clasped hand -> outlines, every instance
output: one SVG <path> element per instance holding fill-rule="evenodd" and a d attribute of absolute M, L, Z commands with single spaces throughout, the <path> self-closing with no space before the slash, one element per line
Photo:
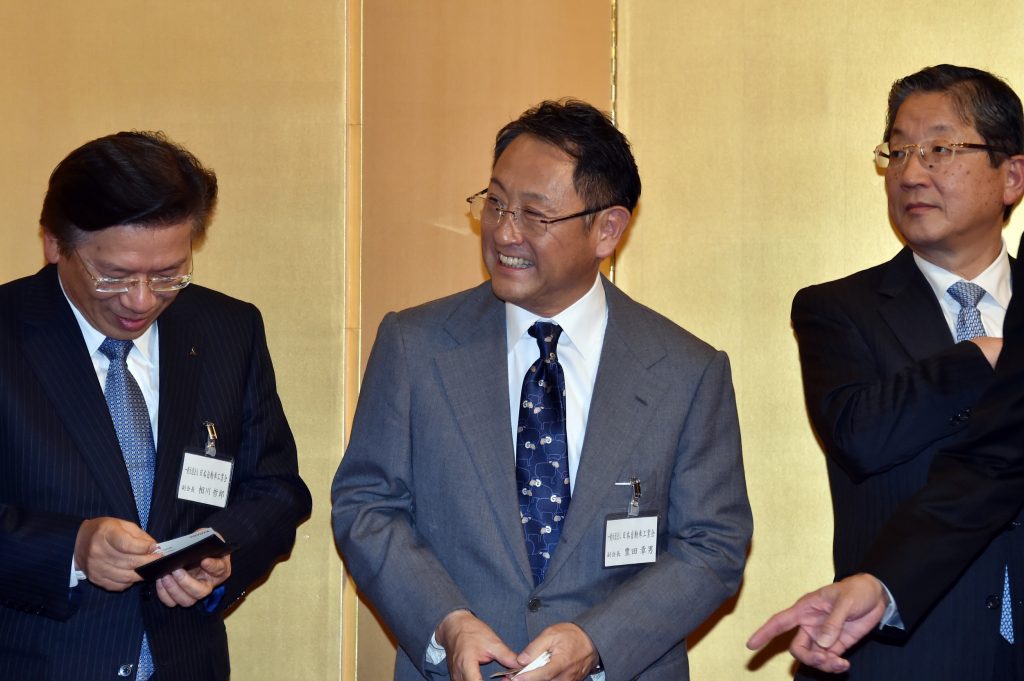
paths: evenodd
<path fill-rule="evenodd" d="M 458 610 L 449 614 L 437 629 L 436 640 L 446 651 L 446 661 L 452 681 L 483 681 L 480 666 L 495 661 L 510 669 L 521 668 L 546 651 L 551 651 L 551 660 L 547 665 L 516 677 L 518 681 L 580 681 L 586 678 L 599 659 L 591 640 L 581 628 L 571 623 L 559 623 L 546 628 L 518 655 L 510 649 L 490 627 L 466 610 Z"/>
<path fill-rule="evenodd" d="M 143 579 L 134 571 L 137 567 L 157 559 L 160 555 L 153 553 L 158 543 L 136 524 L 113 517 L 102 517 L 83 521 L 76 538 L 74 556 L 77 567 L 84 572 L 91 583 L 109 591 L 123 591 Z M 207 596 L 231 575 L 230 555 L 219 558 L 207 558 L 197 567 L 190 570 L 178 569 L 156 580 L 156 590 L 159 600 L 168 607 L 189 607 Z"/>

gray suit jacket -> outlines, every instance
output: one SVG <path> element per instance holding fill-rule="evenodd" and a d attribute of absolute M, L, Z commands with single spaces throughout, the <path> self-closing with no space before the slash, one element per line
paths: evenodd
<path fill-rule="evenodd" d="M 427 665 L 424 654 L 436 626 L 450 611 L 465 607 L 493 628 L 513 650 L 521 650 L 550 623 L 574 621 L 588 633 L 602 657 L 608 679 L 688 679 L 684 637 L 738 588 L 751 531 L 733 390 L 727 358 L 670 321 L 636 303 L 605 281 L 609 318 L 572 503 L 544 583 L 534 588 L 520 522 L 509 412 L 504 307 L 487 284 L 383 319 L 364 379 L 350 442 L 332 486 L 335 537 L 352 576 L 400 642 L 396 680 L 448 674 L 444 665 Z M 642 483 L 641 511 L 659 511 L 659 557 L 655 565 L 603 568 L 605 516 L 626 511 L 630 489 L 613 485 L 636 475 Z"/>

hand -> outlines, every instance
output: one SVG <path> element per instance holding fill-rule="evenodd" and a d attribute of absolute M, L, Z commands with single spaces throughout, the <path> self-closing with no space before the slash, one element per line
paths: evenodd
<path fill-rule="evenodd" d="M 199 567 L 190 570 L 178 569 L 156 580 L 156 589 L 159 600 L 168 607 L 189 607 L 208 596 L 213 590 L 227 579 L 231 573 L 231 565 L 230 554 L 217 558 L 204 558 Z"/>
<path fill-rule="evenodd" d="M 792 655 L 805 664 L 826 672 L 839 673 L 849 669 L 850 663 L 841 656 L 852 646 L 878 625 L 886 609 L 887 599 L 880 581 L 871 575 L 860 573 L 805 595 L 789 608 L 773 615 L 747 642 L 747 647 L 753 650 L 759 649 L 777 636 L 795 627 L 800 627 L 789 648 Z"/>
<path fill-rule="evenodd" d="M 494 661 L 508 668 L 517 667 L 516 654 L 503 642 L 491 628 L 467 610 L 457 610 L 448 614 L 437 628 L 435 635 L 438 644 L 445 648 L 448 670 L 453 681 L 483 681 L 479 666 Z"/>
<path fill-rule="evenodd" d="M 589 636 L 575 623 L 561 622 L 548 627 L 535 638 L 517 658 L 517 663 L 521 668 L 546 651 L 550 651 L 551 659 L 545 666 L 517 677 L 517 681 L 580 681 L 586 678 L 597 664 L 600 658 Z"/>
<path fill-rule="evenodd" d="M 981 350 L 992 367 L 995 368 L 998 359 L 1003 345 L 1003 339 L 994 337 L 980 336 L 970 340 L 970 342 L 975 343 Z"/>
<path fill-rule="evenodd" d="M 93 584 L 109 591 L 123 591 L 142 579 L 134 570 L 139 566 L 154 559 L 150 557 L 157 544 L 154 539 L 134 523 L 111 517 L 101 517 L 84 521 L 80 527 L 76 537 L 74 552 L 74 561 L 78 569 L 82 570 Z"/>

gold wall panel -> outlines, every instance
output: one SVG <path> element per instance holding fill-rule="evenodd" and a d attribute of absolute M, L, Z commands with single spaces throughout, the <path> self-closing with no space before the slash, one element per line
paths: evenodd
<path fill-rule="evenodd" d="M 753 546 L 741 595 L 711 631 L 691 638 L 693 679 L 789 678 L 789 654 L 755 657 L 742 647 L 746 638 L 768 615 L 831 578 L 831 510 L 824 461 L 808 423 L 803 404 L 796 345 L 789 323 L 789 304 L 799 287 L 837 278 L 888 259 L 901 247 L 887 220 L 882 179 L 874 170 L 871 149 L 881 141 L 888 89 L 893 80 L 927 65 L 946 62 L 972 65 L 999 73 L 1024 94 L 1024 50 L 1018 37 L 1024 9 L 1019 3 L 838 2 L 735 0 L 712 3 L 683 3 L 672 0 L 618 1 L 618 123 L 633 142 L 645 189 L 629 241 L 616 258 L 616 281 L 623 289 L 730 354 L 737 389 L 749 490 L 755 518 Z M 1020 233 L 1020 216 L 1005 235 L 1013 251 Z"/>
<path fill-rule="evenodd" d="M 257 304 L 263 312 L 282 399 L 298 444 L 301 472 L 314 496 L 314 516 L 300 527 L 293 555 L 227 619 L 235 681 L 338 678 L 342 575 L 329 528 L 329 483 L 342 452 L 342 376 L 344 89 L 346 70 L 345 3 L 341 0 L 311 0 L 300 5 L 261 0 L 236 3 L 189 0 L 169 3 L 103 0 L 85 3 L 55 0 L 41 3 L 0 2 L 0 123 L 4 152 L 0 162 L 0 281 L 34 273 L 43 263 L 37 218 L 50 171 L 69 151 L 90 139 L 123 129 L 162 129 L 218 172 L 221 191 L 220 205 L 206 243 L 195 255 L 195 281 Z"/>
<path fill-rule="evenodd" d="M 361 314 L 364 363 L 383 314 L 466 289 L 487 277 L 480 258 L 479 238 L 470 219 L 464 198 L 488 185 L 494 136 L 501 126 L 541 100 L 574 96 L 606 110 L 611 108 L 611 5 L 591 0 L 502 0 L 493 2 L 378 0 L 363 3 L 363 97 Z M 390 678 L 395 650 L 366 605 L 359 605 L 357 679 L 367 681 Z"/>

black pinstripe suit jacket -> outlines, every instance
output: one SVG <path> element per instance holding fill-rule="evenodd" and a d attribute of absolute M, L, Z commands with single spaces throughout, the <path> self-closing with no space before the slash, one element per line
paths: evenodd
<path fill-rule="evenodd" d="M 977 347 L 969 343 L 956 344 L 930 286 L 913 261 L 912 252 L 906 248 L 889 262 L 836 281 L 806 288 L 794 298 L 792 318 L 799 346 L 808 414 L 826 454 L 835 521 L 834 560 L 838 577 L 857 571 L 882 526 L 902 501 L 924 486 L 935 452 L 964 438 L 972 408 L 992 379 L 992 370 Z M 990 678 L 998 631 L 999 610 L 991 598 L 1000 596 L 1004 564 L 1011 560 L 1012 533 L 1006 533 L 976 559 L 934 607 L 923 613 L 910 608 L 905 612 L 911 635 L 893 641 L 871 636 L 850 654 L 851 668 L 847 679 L 927 679 L 934 681 Z M 803 669 L 797 678 L 820 678 Z M 931 556 L 921 555 L 913 558 L 927 564 Z"/>
<path fill-rule="evenodd" d="M 111 516 L 139 522 L 129 480 L 101 390 L 74 316 L 60 289 L 55 267 L 48 266 L 35 275 L 0 286 L 0 679 L 114 679 L 120 665 L 135 663 L 144 629 L 148 634 L 159 677 L 166 679 L 227 679 L 229 667 L 223 614 L 293 546 L 296 526 L 311 508 L 309 493 L 298 475 L 294 442 L 278 398 L 261 318 L 255 307 L 194 285 L 184 290 L 160 317 L 160 390 L 157 468 L 148 530 L 159 542 L 210 525 L 239 546 L 232 559 L 232 572 L 217 607 L 167 608 L 161 604 L 150 586 L 141 583 L 122 593 L 107 592 L 86 582 L 69 591 L 68 582 L 75 537 L 83 518 Z M 229 506 L 225 509 L 177 500 L 175 491 L 184 447 L 203 444 L 203 420 L 212 420 L 218 428 L 220 450 L 235 457 Z"/>

